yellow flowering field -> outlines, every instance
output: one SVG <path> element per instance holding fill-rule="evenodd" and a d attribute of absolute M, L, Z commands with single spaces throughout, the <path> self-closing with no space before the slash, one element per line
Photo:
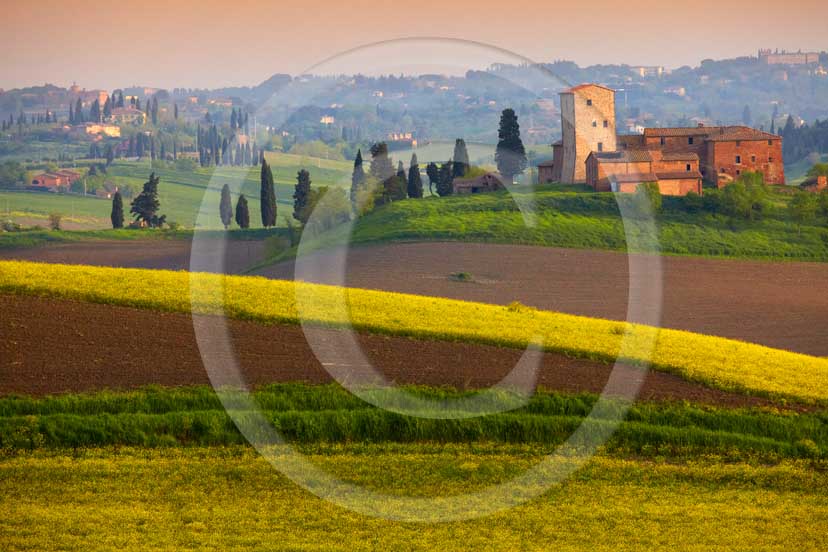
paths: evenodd
<path fill-rule="evenodd" d="M 126 269 L 6 261 L 0 262 L 0 292 L 46 296 L 169 311 L 217 314 L 269 324 L 296 324 L 302 321 L 340 328 L 350 322 L 356 330 L 427 339 L 464 341 L 522 348 L 532 344 L 549 351 L 610 362 L 618 358 L 638 364 L 650 362 L 652 368 L 727 390 L 820 403 L 828 400 L 828 360 L 723 338 L 532 309 L 521 305 L 500 306 L 421 296 L 247 277 L 154 270 Z"/>
<path fill-rule="evenodd" d="M 709 458 L 673 464 L 596 456 L 576 475 L 527 504 L 488 517 L 459 522 L 431 524 L 398 522 L 366 517 L 334 505 L 291 483 L 253 450 L 240 448 L 132 449 L 94 449 L 55 453 L 42 452 L 0 458 L 0 546 L 6 551 L 241 550 L 337 551 L 402 550 L 412 551 L 525 550 L 574 552 L 675 551 L 799 551 L 820 549 L 828 512 L 828 475 L 799 461 L 768 465 L 757 463 L 723 463 Z M 307 459 L 351 482 L 391 495 L 438 496 L 464 492 L 510 479 L 534 463 L 544 451 L 530 447 L 453 446 L 430 450 L 421 446 L 349 446 L 310 452 Z"/>

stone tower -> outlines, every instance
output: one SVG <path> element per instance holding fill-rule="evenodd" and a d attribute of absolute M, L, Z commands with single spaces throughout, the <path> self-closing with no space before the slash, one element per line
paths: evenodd
<path fill-rule="evenodd" d="M 615 112 L 615 91 L 597 84 L 583 84 L 561 92 L 562 142 L 560 165 L 560 175 L 561 183 L 570 184 L 586 183 L 586 159 L 592 151 L 615 151 L 617 147 Z M 555 165 L 560 162 L 556 158 Z"/>

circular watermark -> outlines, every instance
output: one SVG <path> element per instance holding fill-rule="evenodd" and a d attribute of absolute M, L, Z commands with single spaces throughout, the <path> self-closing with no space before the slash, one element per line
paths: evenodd
<path fill-rule="evenodd" d="M 621 335 L 618 358 L 602 392 L 591 411 L 567 440 L 529 469 L 511 480 L 469 493 L 434 497 L 400 496 L 373 491 L 341 480 L 308 460 L 282 436 L 257 403 L 241 371 L 225 316 L 193 313 L 194 331 L 204 365 L 224 408 L 245 438 L 280 472 L 315 495 L 359 513 L 391 520 L 438 522 L 476 518 L 514 507 L 542 494 L 585 464 L 612 437 L 638 393 L 648 367 L 646 362 L 655 347 L 656 333 L 629 329 Z M 319 282 L 336 286 L 294 285 L 296 307 L 303 334 L 314 355 L 330 376 L 348 391 L 376 407 L 408 416 L 445 420 L 472 418 L 514 410 L 526 405 L 534 392 L 545 345 L 541 336 L 533 336 L 519 361 L 499 383 L 480 392 L 440 399 L 425 397 L 393 384 L 367 358 L 352 327 L 346 287 L 347 256 L 356 219 L 355 215 L 327 233 L 303 232 L 297 246 L 295 282 Z M 469 67 L 498 64 L 503 69 L 492 73 L 481 72 L 481 87 L 497 87 L 516 98 L 549 99 L 550 93 L 571 86 L 546 68 L 516 54 L 476 42 L 439 38 L 410 38 L 370 44 L 333 57 L 309 69 L 305 74 L 318 76 L 314 87 L 295 81 L 281 89 L 261 107 L 277 128 L 303 107 L 317 105 L 349 90 L 346 68 L 362 67 L 374 74 L 456 73 Z M 654 215 L 649 204 L 618 199 L 627 244 L 629 275 L 627 323 L 659 326 L 662 298 L 661 264 Z M 215 194 L 226 183 L 235 197 L 241 193 L 245 178 L 241 172 L 216 169 L 198 215 L 191 250 L 191 300 L 194 305 L 224 305 L 224 280 L 199 278 L 200 272 L 225 273 L 226 241 L 203 229 L 216 227 Z M 527 227 L 535 227 L 541 207 L 535 200 L 533 188 L 505 183 Z M 333 194 L 322 195 L 309 217 L 304 228 L 319 228 Z M 574 112 L 563 110 L 563 126 L 577 128 Z M 325 319 L 347 321 L 332 331 L 318 313 L 325 312 Z M 614 121 L 614 113 L 605 113 L 604 120 Z M 347 190 L 351 178 L 341 184 Z M 314 254 L 324 248 L 325 256 Z"/>

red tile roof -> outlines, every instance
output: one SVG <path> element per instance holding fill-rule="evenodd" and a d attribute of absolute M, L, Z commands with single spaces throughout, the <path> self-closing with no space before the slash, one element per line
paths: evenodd
<path fill-rule="evenodd" d="M 657 173 L 658 180 L 668 180 L 691 179 L 699 179 L 703 178 L 701 174 L 697 171 L 678 171 L 674 172 L 661 172 Z"/>
<path fill-rule="evenodd" d="M 686 153 L 676 152 L 678 153 L 664 153 L 661 158 L 665 161 L 699 161 L 699 156 L 695 153 L 690 152 Z"/>
<path fill-rule="evenodd" d="M 617 174 L 609 176 L 609 180 L 621 183 L 633 183 L 656 182 L 658 181 L 658 176 L 653 173 L 636 173 L 632 174 Z"/>
<path fill-rule="evenodd" d="M 711 141 L 732 141 L 736 140 L 743 141 L 752 141 L 777 140 L 781 139 L 779 136 L 745 126 L 734 126 L 730 127 L 720 127 L 717 132 L 711 133 L 707 139 Z"/>
<path fill-rule="evenodd" d="M 591 83 L 586 83 L 578 85 L 569 88 L 561 92 L 561 94 L 569 94 L 577 92 L 585 89 L 594 88 L 600 88 L 608 91 L 615 92 L 615 90 L 605 86 L 597 84 Z"/>
<path fill-rule="evenodd" d="M 669 137 L 692 136 L 708 135 L 718 131 L 720 127 L 666 127 L 662 128 L 645 128 L 644 132 L 644 136 L 649 137 Z"/>
<path fill-rule="evenodd" d="M 591 152 L 590 155 L 595 157 L 599 163 L 632 163 L 651 162 L 652 158 L 650 154 L 647 150 L 618 150 L 620 151 L 600 152 Z"/>

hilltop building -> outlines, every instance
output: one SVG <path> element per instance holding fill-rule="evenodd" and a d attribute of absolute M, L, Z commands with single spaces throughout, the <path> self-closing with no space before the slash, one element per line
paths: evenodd
<path fill-rule="evenodd" d="M 820 53 L 816 52 L 789 52 L 777 50 L 773 51 L 769 49 L 760 49 L 758 53 L 759 62 L 769 65 L 804 65 L 819 64 Z"/>
<path fill-rule="evenodd" d="M 584 84 L 561 92 L 562 140 L 552 145 L 553 161 L 539 164 L 539 182 L 558 182 L 568 184 L 586 184 L 598 191 L 633 191 L 643 182 L 656 182 L 664 195 L 684 195 L 690 192 L 701 193 L 703 179 L 721 188 L 746 172 L 762 172 L 767 184 L 781 185 L 785 183 L 781 137 L 744 126 L 699 126 L 688 128 L 646 128 L 641 135 L 616 135 L 614 90 L 596 84 Z"/>

